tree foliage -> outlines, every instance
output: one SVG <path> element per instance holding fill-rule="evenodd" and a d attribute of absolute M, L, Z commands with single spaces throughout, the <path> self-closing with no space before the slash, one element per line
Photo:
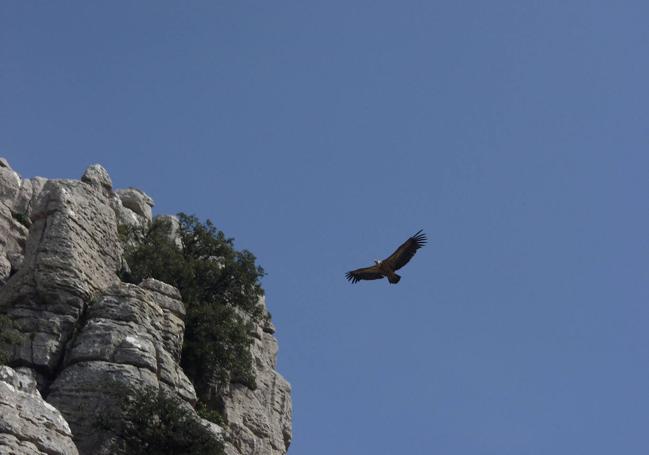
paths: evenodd
<path fill-rule="evenodd" d="M 204 426 L 194 414 L 177 398 L 157 389 L 148 388 L 130 392 L 123 384 L 111 383 L 106 389 L 110 390 L 116 405 L 112 407 L 106 407 L 98 417 L 97 422 L 98 428 L 108 431 L 119 438 L 115 443 L 124 446 L 116 452 L 123 452 L 134 455 L 190 455 L 194 454 L 223 455 L 223 442 Z"/>
<path fill-rule="evenodd" d="M 260 297 L 263 293 L 259 280 L 264 274 L 263 269 L 255 264 L 255 256 L 248 251 L 236 251 L 232 238 L 226 238 L 223 232 L 217 229 L 209 219 L 203 224 L 195 217 L 180 213 L 178 217 L 180 224 L 179 234 L 182 248 L 175 244 L 166 220 L 156 220 L 148 231 L 143 233 L 121 232 L 126 248 L 126 259 L 131 271 L 123 278 L 136 284 L 145 278 L 152 277 L 175 286 L 180 290 L 187 311 L 185 333 L 181 365 L 194 384 L 200 399 L 207 400 L 208 390 L 222 390 L 229 382 L 240 382 L 254 389 L 255 381 L 250 350 L 252 325 L 262 317 L 262 310 L 258 303 Z"/>

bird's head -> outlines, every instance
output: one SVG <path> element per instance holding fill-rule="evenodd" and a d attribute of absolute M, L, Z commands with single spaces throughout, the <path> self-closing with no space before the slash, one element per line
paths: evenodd
<path fill-rule="evenodd" d="M 374 260 L 375 265 L 380 266 L 382 262 L 381 260 Z"/>

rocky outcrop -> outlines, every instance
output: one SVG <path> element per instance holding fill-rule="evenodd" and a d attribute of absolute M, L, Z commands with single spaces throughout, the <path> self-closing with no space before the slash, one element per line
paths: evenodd
<path fill-rule="evenodd" d="M 126 189 L 122 189 L 115 191 L 121 201 L 123 206 L 141 217 L 150 224 L 152 219 L 152 208 L 154 205 L 154 200 L 141 190 L 133 188 Z"/>
<path fill-rule="evenodd" d="M 58 410 L 43 400 L 36 387 L 36 383 L 27 371 L 15 370 L 6 366 L 0 366 L 0 454 L 51 455 L 75 455 L 79 453 L 72 440 L 72 434 L 68 425 Z"/>
<path fill-rule="evenodd" d="M 184 329 L 184 307 L 175 288 L 154 280 L 148 280 L 140 286 L 123 283 L 114 284 L 101 294 L 89 308 L 78 334 L 67 350 L 61 371 L 51 386 L 47 399 L 63 413 L 71 426 L 80 453 L 90 453 L 110 441 L 113 435 L 97 430 L 97 417 L 107 408 L 113 406 L 116 398 L 111 392 L 111 387 L 140 388 L 161 388 L 193 405 L 196 400 L 194 388 L 178 364 Z"/>
<path fill-rule="evenodd" d="M 22 263 L 24 249 L 29 227 L 31 223 L 30 215 L 32 211 L 32 207 L 46 180 L 39 177 L 31 179 L 23 179 L 12 169 L 4 158 L 0 158 L 0 284 L 4 283 L 10 275 L 16 272 Z"/>
<path fill-rule="evenodd" d="M 153 200 L 139 189 L 113 190 L 111 178 L 102 166 L 91 165 L 79 180 L 22 179 L 4 159 L 0 159 L 0 314 L 6 314 L 23 337 L 10 354 L 10 364 L 20 371 L 0 368 L 0 453 L 31 454 L 103 454 L 114 453 L 115 436 L 95 426 L 98 413 L 115 406 L 116 398 L 110 384 L 123 386 L 129 390 L 145 387 L 156 388 L 175 396 L 190 410 L 196 404 L 196 392 L 179 365 L 183 342 L 185 309 L 177 288 L 149 278 L 138 285 L 121 283 L 116 272 L 124 269 L 118 226 L 127 227 L 141 232 L 151 224 Z M 203 422 L 216 435 L 226 434 L 228 455 L 286 454 L 291 435 L 290 385 L 275 371 L 276 342 L 271 323 L 257 325 L 253 350 L 258 387 L 253 391 L 241 385 L 230 385 L 223 408 L 230 426 L 224 430 L 214 424 Z M 166 216 L 163 220 L 168 235 L 180 246 L 178 219 Z"/>
<path fill-rule="evenodd" d="M 48 180 L 41 191 L 31 214 L 32 224 L 30 228 L 20 269 L 0 291 L 0 305 L 24 335 L 22 343 L 14 350 L 12 358 L 15 363 L 31 367 L 39 373 L 39 383 L 42 388 L 50 377 L 56 372 L 66 343 L 71 339 L 81 317 L 93 296 L 118 281 L 116 273 L 121 262 L 121 247 L 117 237 L 116 219 L 108 198 L 94 187 L 83 182 L 71 180 Z"/>
<path fill-rule="evenodd" d="M 150 226 L 152 221 L 152 209 L 154 202 L 152 198 L 142 191 L 134 188 L 118 190 L 113 194 L 112 205 L 118 220 L 118 224 L 141 232 Z"/>
<path fill-rule="evenodd" d="M 81 181 L 90 185 L 109 196 L 112 191 L 112 180 L 104 167 L 98 164 L 94 164 L 87 167 L 81 178 Z"/>
<path fill-rule="evenodd" d="M 255 361 L 256 389 L 252 390 L 244 385 L 232 384 L 224 399 L 224 413 L 228 423 L 228 437 L 226 441 L 226 455 L 282 455 L 287 452 L 292 436 L 292 408 L 290 384 L 275 370 L 278 345 L 274 336 L 275 328 L 267 317 L 256 328 L 252 353 Z M 261 302 L 267 315 L 264 298 Z"/>

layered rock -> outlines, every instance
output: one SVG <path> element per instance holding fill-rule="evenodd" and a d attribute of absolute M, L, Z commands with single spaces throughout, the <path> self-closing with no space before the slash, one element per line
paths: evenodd
<path fill-rule="evenodd" d="M 274 336 L 275 328 L 268 318 L 264 318 L 262 323 L 256 325 L 254 343 L 251 349 L 253 356 L 257 387 L 254 391 L 242 384 L 232 384 L 224 398 L 224 414 L 228 423 L 228 438 L 226 442 L 226 455 L 282 455 L 287 452 L 292 436 L 292 416 L 291 385 L 275 370 L 278 345 Z M 266 314 L 264 298 L 260 301 Z"/>
<path fill-rule="evenodd" d="M 112 205 L 117 217 L 119 225 L 124 227 L 133 228 L 141 233 L 152 224 L 152 209 L 154 202 L 152 198 L 142 191 L 134 188 L 117 190 L 113 195 Z"/>
<path fill-rule="evenodd" d="M 72 337 L 78 321 L 94 295 L 118 281 L 116 273 L 121 262 L 121 248 L 118 240 L 115 214 L 110 206 L 108 197 L 94 186 L 76 180 L 48 180 L 44 185 L 30 215 L 33 223 L 30 227 L 21 268 L 0 291 L 0 305 L 24 335 L 22 343 L 16 347 L 12 357 L 14 363 L 32 367 L 41 374 L 40 381 L 41 385 L 54 374 L 61 359 L 65 344 Z"/>
<path fill-rule="evenodd" d="M 36 382 L 29 374 L 29 370 L 25 371 L 15 370 L 6 366 L 0 366 L 0 454 L 51 455 L 75 455 L 79 453 L 72 440 L 72 434 L 68 425 L 58 410 L 43 400 L 36 387 Z"/>
<path fill-rule="evenodd" d="M 39 177 L 31 179 L 23 179 L 12 169 L 4 158 L 0 158 L 0 283 L 4 283 L 10 275 L 16 272 L 22 263 L 28 229 L 31 224 L 30 216 L 32 211 L 32 207 L 46 180 Z"/>
<path fill-rule="evenodd" d="M 123 283 L 116 284 L 107 289 L 89 308 L 78 334 L 67 350 L 61 371 L 51 386 L 47 399 L 63 413 L 72 428 L 75 441 L 81 453 L 89 453 L 101 446 L 108 450 L 113 435 L 97 430 L 97 417 L 108 408 L 115 405 L 116 397 L 111 392 L 113 386 L 123 386 L 127 389 L 150 388 L 160 388 L 174 394 L 191 405 L 195 403 L 196 397 L 193 386 L 178 364 L 184 329 L 184 308 L 176 289 L 156 280 L 148 280 L 140 286 Z"/>
<path fill-rule="evenodd" d="M 23 179 L 0 157 L 0 313 L 8 315 L 23 336 L 10 355 L 11 365 L 20 366 L 19 383 L 0 368 L 0 453 L 31 454 L 70 454 L 111 453 L 114 436 L 95 427 L 97 414 L 115 405 L 116 399 L 108 384 L 120 384 L 131 390 L 141 387 L 157 388 L 177 396 L 189 409 L 197 402 L 194 388 L 179 366 L 183 340 L 185 309 L 177 289 L 151 278 L 137 285 L 121 283 L 116 273 L 124 267 L 117 226 L 126 226 L 142 232 L 151 225 L 153 200 L 143 192 L 133 189 L 113 191 L 110 176 L 100 165 L 90 165 L 80 180 Z M 257 386 L 254 391 L 237 384 L 231 385 L 225 397 L 224 412 L 229 423 L 226 451 L 230 455 L 285 454 L 290 442 L 291 428 L 290 385 L 274 370 L 277 345 L 272 324 L 264 323 L 256 327 L 253 351 Z M 178 220 L 174 217 L 164 217 L 168 235 L 181 248 Z M 204 421 L 214 434 L 222 434 L 222 428 Z M 36 386 L 47 400 L 43 401 Z"/>

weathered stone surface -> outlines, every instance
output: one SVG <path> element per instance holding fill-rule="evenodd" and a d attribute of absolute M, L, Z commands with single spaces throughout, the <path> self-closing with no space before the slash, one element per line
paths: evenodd
<path fill-rule="evenodd" d="M 6 160 L 4 160 L 4 166 L 0 166 L 0 202 L 13 209 L 15 199 L 21 186 L 21 179 L 17 172 L 12 169 L 11 168 Z"/>
<path fill-rule="evenodd" d="M 13 356 L 13 360 L 48 373 L 54 372 L 65 344 L 71 337 L 76 323 L 93 296 L 118 280 L 115 273 L 121 262 L 121 249 L 117 236 L 115 215 L 109 204 L 108 198 L 94 187 L 75 180 L 48 180 L 40 193 L 32 214 L 33 224 L 30 228 L 22 264 L 18 271 L 0 291 L 0 305 L 15 322 L 19 330 L 26 334 L 21 345 L 17 346 Z M 0 205 L 0 227 L 2 224 L 2 211 Z"/>
<path fill-rule="evenodd" d="M 99 412 L 114 404 L 116 398 L 111 395 L 110 384 L 116 382 L 130 389 L 144 387 L 162 388 L 178 396 L 190 404 L 196 403 L 196 396 L 192 385 L 178 364 L 177 354 L 182 347 L 183 319 L 178 315 L 185 315 L 176 288 L 154 280 L 148 280 L 141 286 L 123 283 L 117 283 L 109 288 L 88 308 L 84 324 L 65 355 L 62 371 L 51 386 L 48 401 L 58 407 L 71 425 L 77 445 L 82 454 L 91 453 L 94 448 L 104 445 L 111 435 L 98 431 L 93 425 Z M 170 325 L 169 316 L 176 319 Z"/>
<path fill-rule="evenodd" d="M 111 205 L 114 211 L 117 221 L 117 223 L 120 228 L 125 227 L 131 230 L 135 237 L 132 238 L 128 246 L 133 247 L 142 239 L 150 224 L 144 217 L 137 214 L 131 210 L 123 206 L 120 198 L 114 193 L 111 198 Z"/>
<path fill-rule="evenodd" d="M 47 181 L 47 179 L 40 177 L 36 177 L 29 179 L 22 179 L 18 193 L 13 203 L 13 207 L 12 208 L 15 213 L 19 213 L 31 217 L 32 209 L 42 189 Z"/>
<path fill-rule="evenodd" d="M 102 166 L 98 164 L 93 164 L 88 167 L 84 172 L 81 178 L 81 181 L 90 185 L 108 194 L 112 192 L 112 181 L 106 169 Z"/>
<path fill-rule="evenodd" d="M 15 217 L 10 208 L 2 203 L 0 203 L 0 250 L 6 257 L 10 254 L 24 254 L 29 229 Z"/>
<path fill-rule="evenodd" d="M 0 454 L 29 455 L 33 454 L 46 455 L 70 455 L 79 454 L 72 440 L 72 436 L 69 426 L 57 409 L 43 400 L 36 388 L 36 383 L 29 375 L 6 366 L 0 366 Z"/>
<path fill-rule="evenodd" d="M 178 290 L 174 287 L 160 281 L 152 279 L 146 279 L 139 285 L 144 289 L 149 290 L 154 300 L 160 307 L 164 314 L 164 321 L 162 325 L 162 337 L 166 349 L 172 356 L 176 363 L 180 362 L 181 355 L 184 336 L 184 330 L 185 308 Z"/>
<path fill-rule="evenodd" d="M 257 326 L 252 351 L 255 363 L 255 370 L 257 387 L 254 391 L 241 384 L 232 384 L 224 399 L 225 405 L 224 413 L 229 425 L 228 437 L 226 447 L 226 455 L 285 455 L 290 444 L 292 432 L 292 406 L 290 385 L 276 370 L 277 341 L 270 331 L 263 329 L 269 325 L 265 322 Z M 265 306 L 263 299 L 261 303 Z"/>
<path fill-rule="evenodd" d="M 31 180 L 27 179 L 21 179 L 21 184 L 17 194 L 13 202 L 13 212 L 23 214 L 27 216 L 30 209 L 32 198 L 33 200 L 33 184 Z"/>
<path fill-rule="evenodd" d="M 150 226 L 152 222 L 152 208 L 154 204 L 153 199 L 140 190 L 132 188 L 118 190 L 112 195 L 111 204 L 116 215 L 119 227 L 123 226 L 131 229 L 134 236 L 131 240 L 132 244 L 129 246 L 134 246 L 137 240 L 141 240 L 144 234 Z M 129 266 L 125 264 L 126 269 Z"/>
<path fill-rule="evenodd" d="M 6 159 L 0 157 L 0 284 L 4 283 L 15 270 L 12 265 L 16 261 L 9 259 L 23 254 L 28 231 L 29 218 L 17 205 L 17 201 L 20 199 L 23 181 L 16 172 L 11 169 Z M 29 185 L 29 191 L 31 196 L 31 185 Z"/>
<path fill-rule="evenodd" d="M 153 199 L 141 190 L 134 188 L 129 188 L 125 189 L 120 189 L 115 192 L 121 201 L 123 206 L 128 209 L 141 216 L 150 224 L 152 220 L 152 208 L 154 205 Z"/>

